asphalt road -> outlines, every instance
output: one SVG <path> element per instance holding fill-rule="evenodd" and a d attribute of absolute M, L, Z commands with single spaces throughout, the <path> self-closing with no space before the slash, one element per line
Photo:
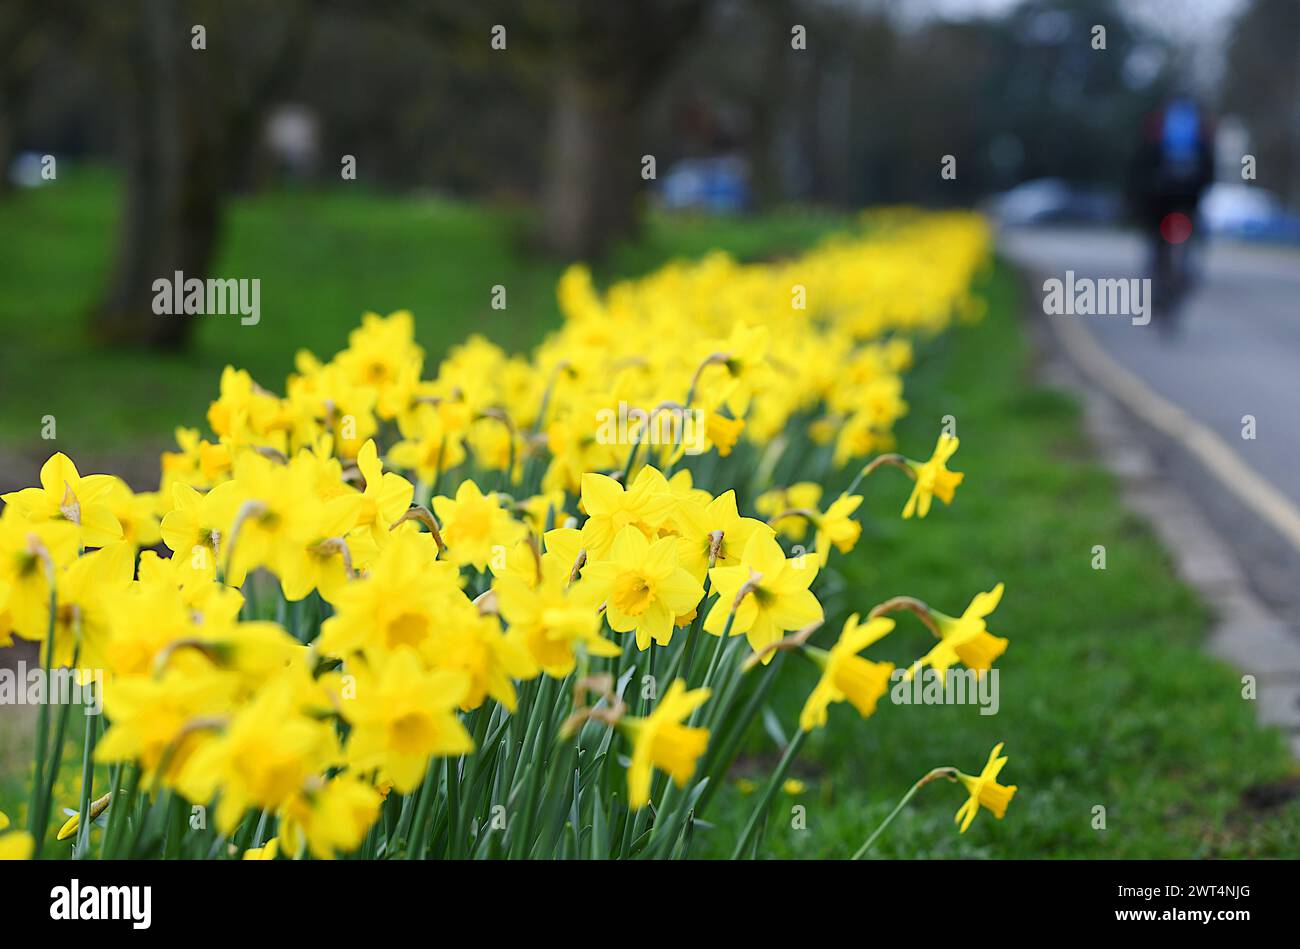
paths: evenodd
<path fill-rule="evenodd" d="M 1199 283 L 1183 307 L 1179 332 L 1170 338 L 1160 333 L 1155 322 L 1136 326 L 1128 316 L 1043 315 L 1043 320 L 1070 320 L 1085 329 L 1110 358 L 1216 435 L 1224 447 L 1296 507 L 1300 509 L 1300 248 L 1219 242 L 1202 248 Z M 1030 308 L 1043 313 L 1043 279 L 1064 279 L 1068 270 L 1078 279 L 1146 277 L 1148 249 L 1138 234 L 1120 231 L 1048 228 L 1007 230 L 998 237 L 1002 252 L 1032 276 Z M 1264 541 L 1268 517 L 1230 501 L 1233 491 L 1205 473 L 1188 457 L 1172 457 L 1165 473 L 1190 491 L 1233 542 L 1247 569 L 1273 575 L 1267 585 L 1275 596 L 1285 587 L 1297 592 L 1292 607 L 1300 600 L 1295 568 L 1296 545 Z M 1254 417 L 1255 438 L 1243 438 L 1244 416 Z M 1262 531 L 1250 519 L 1264 522 Z"/>
<path fill-rule="evenodd" d="M 1300 505 L 1300 248 L 1260 247 L 1214 243 L 1203 256 L 1201 281 L 1184 307 L 1179 333 L 1170 339 L 1160 334 L 1154 322 L 1143 327 L 1122 316 L 1046 316 L 1080 321 L 1109 355 L 1153 388 L 1214 431 L 1255 470 Z M 1009 258 L 1049 277 L 1064 279 L 1066 270 L 1074 270 L 1076 278 L 1143 277 L 1147 250 L 1135 234 L 1053 229 L 1009 231 L 1002 236 L 1002 248 Z M 1242 438 L 1243 417 L 1248 414 L 1256 419 L 1256 438 Z"/>

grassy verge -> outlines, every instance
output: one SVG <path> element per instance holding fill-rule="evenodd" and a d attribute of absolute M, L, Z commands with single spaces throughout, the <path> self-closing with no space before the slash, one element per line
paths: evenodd
<path fill-rule="evenodd" d="M 526 211 L 483 207 L 436 197 L 383 195 L 345 186 L 325 191 L 276 192 L 233 201 L 214 273 L 261 279 L 261 322 L 245 327 L 235 317 L 201 316 L 193 352 L 178 356 L 94 348 L 87 344 L 85 317 L 106 281 L 117 224 L 118 189 L 106 171 L 69 167 L 55 185 L 15 196 L 0 216 L 0 374 L 0 444 L 26 446 L 39 441 L 43 416 L 55 415 L 59 444 L 95 451 L 135 440 L 166 442 L 176 424 L 201 424 L 225 363 L 247 368 L 262 384 L 279 392 L 299 347 L 327 357 L 341 348 L 363 312 L 411 309 L 417 318 L 417 337 L 433 359 L 475 331 L 514 349 L 527 349 L 558 321 L 554 287 L 564 263 L 528 252 L 526 245 L 534 220 Z M 600 273 L 604 279 L 644 272 L 675 256 L 694 257 L 720 246 L 743 258 L 788 252 L 807 246 L 843 219 L 826 214 L 788 213 L 753 219 L 650 217 L 640 239 L 617 249 Z M 491 309 L 492 286 L 506 286 L 507 309 Z"/>
<path fill-rule="evenodd" d="M 832 708 L 833 721 L 806 746 L 803 793 L 780 798 L 761 853 L 784 857 L 847 857 L 854 852 L 918 777 L 934 766 L 952 765 L 977 774 L 995 742 L 1005 741 L 1010 760 L 1001 779 L 1020 787 L 1004 822 L 982 812 L 965 835 L 957 834 L 952 818 L 964 796 L 959 787 L 939 781 L 924 788 L 872 849 L 874 855 L 896 857 L 1105 857 L 1110 858 L 1294 856 L 1300 842 L 1300 781 L 1279 734 L 1256 726 L 1254 703 L 1242 700 L 1239 674 L 1201 651 L 1209 619 L 1193 594 L 1175 579 L 1169 560 L 1145 527 L 1121 507 L 1113 479 L 1091 459 L 1082 436 L 1075 401 L 1028 378 L 1028 353 L 1012 274 L 999 267 L 989 281 L 990 312 L 983 324 L 960 328 L 927 346 L 907 386 L 912 412 L 897 434 L 904 451 L 925 456 L 945 415 L 955 416 L 962 447 L 951 464 L 968 475 L 952 508 L 937 507 L 924 522 L 898 518 L 908 487 L 899 473 L 883 470 L 865 483 L 865 533 L 855 553 L 838 562 L 843 583 L 839 614 L 863 610 L 894 594 L 913 594 L 947 613 L 960 613 L 973 594 L 1005 580 L 1006 594 L 989 627 L 1012 642 L 1000 663 L 1000 710 L 984 717 L 975 706 L 896 706 L 883 701 L 874 718 L 863 722 L 847 704 Z M 704 838 L 702 851 L 722 856 L 754 803 L 733 785 L 720 798 L 725 825 Z M 906 614 L 897 632 L 869 654 L 905 665 L 929 645 L 930 635 Z M 735 774 L 766 775 L 779 753 L 773 738 L 757 726 Z M 788 731 L 815 676 L 808 667 L 774 707 Z M 1106 570 L 1092 570 L 1093 546 L 1106 546 Z M 806 830 L 794 830 L 796 804 L 805 807 Z M 1105 807 L 1106 830 L 1092 829 L 1097 807 Z"/>

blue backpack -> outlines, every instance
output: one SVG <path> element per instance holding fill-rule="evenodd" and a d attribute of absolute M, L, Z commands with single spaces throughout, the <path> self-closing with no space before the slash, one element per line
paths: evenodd
<path fill-rule="evenodd" d="M 1172 183 L 1189 182 L 1198 178 L 1201 168 L 1201 148 L 1202 134 L 1200 113 L 1190 100 L 1179 99 L 1171 103 L 1164 113 L 1160 142 L 1160 175 L 1166 181 Z"/>

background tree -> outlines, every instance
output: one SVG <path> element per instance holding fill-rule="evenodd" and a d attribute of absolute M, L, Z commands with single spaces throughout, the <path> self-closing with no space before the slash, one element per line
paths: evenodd
<path fill-rule="evenodd" d="M 1229 43 L 1228 62 L 1222 97 L 1225 110 L 1239 115 L 1247 127 L 1260 181 L 1286 196 L 1292 207 L 1300 208 L 1300 4 L 1289 0 L 1255 0 L 1237 21 Z"/>
<path fill-rule="evenodd" d="M 135 0 L 119 4 L 93 4 L 93 28 L 107 38 L 106 48 L 120 96 L 122 123 L 120 142 L 125 193 L 114 264 L 105 295 L 92 314 L 92 333 L 102 341 L 167 348 L 183 346 L 192 332 L 195 321 L 160 317 L 152 312 L 153 282 L 181 270 L 187 278 L 208 276 L 220 232 L 226 195 L 257 143 L 262 118 L 275 90 L 291 77 L 310 22 L 309 4 L 302 0 L 266 4 L 250 0 Z M 195 26 L 204 28 L 206 48 L 195 49 Z"/>
<path fill-rule="evenodd" d="M 47 5 L 46 0 L 7 0 L 0 8 L 0 198 L 11 188 L 8 173 L 16 152 L 18 126 L 22 116 L 20 105 L 32 92 L 32 85 L 39 63 L 50 47 L 58 25 L 42 12 Z"/>

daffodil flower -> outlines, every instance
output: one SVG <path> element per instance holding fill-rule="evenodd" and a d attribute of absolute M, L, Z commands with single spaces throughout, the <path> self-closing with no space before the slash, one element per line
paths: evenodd
<path fill-rule="evenodd" d="M 703 587 L 689 572 L 678 565 L 677 540 L 670 536 L 650 542 L 637 527 L 628 524 L 617 535 L 606 558 L 586 565 L 582 576 L 596 596 L 605 598 L 607 620 L 615 632 L 635 632 L 637 645 L 641 651 L 649 648 L 651 641 L 667 646 L 672 637 L 675 617 L 690 612 L 704 595 Z"/>
<path fill-rule="evenodd" d="M 627 489 L 609 477 L 598 473 L 583 474 L 581 481 L 581 498 L 583 507 L 588 516 L 582 527 L 583 544 L 591 559 L 598 559 L 605 554 L 625 527 L 634 526 L 648 537 L 669 521 L 677 503 L 663 474 L 653 467 L 648 466 L 641 469 Z"/>
<path fill-rule="evenodd" d="M 743 551 L 740 565 L 716 567 L 709 572 L 713 587 L 720 595 L 704 621 L 704 629 L 714 635 L 722 635 L 733 607 L 736 613 L 730 629 L 731 635 L 745 634 L 752 649 L 761 654 L 763 664 L 769 663 L 775 653 L 765 648 L 780 640 L 785 632 L 800 629 L 823 618 L 823 608 L 809 588 L 818 571 L 817 563 L 810 557 L 786 558 L 771 528 L 764 525 L 752 534 Z"/>
<path fill-rule="evenodd" d="M 79 831 L 81 824 L 79 813 L 72 813 L 56 834 L 56 839 L 60 841 L 73 837 Z M 89 808 L 90 820 L 92 824 L 108 808 L 112 798 L 111 792 L 91 802 Z"/>
<path fill-rule="evenodd" d="M 461 755 L 474 751 L 473 740 L 455 713 L 471 686 L 470 678 L 464 671 L 447 669 L 424 670 L 414 650 L 403 648 L 396 650 L 376 671 L 358 670 L 355 697 L 344 701 L 340 712 L 353 726 L 347 749 L 350 762 L 360 771 L 381 767 L 403 794 L 418 786 L 431 756 Z"/>
<path fill-rule="evenodd" d="M 951 504 L 957 486 L 963 481 L 964 473 L 948 471 L 946 464 L 959 447 L 959 440 L 954 436 L 941 432 L 931 458 L 924 462 L 907 461 L 917 478 L 901 515 L 906 519 L 914 515 L 923 518 L 929 513 L 933 497 L 937 497 L 946 504 Z"/>
<path fill-rule="evenodd" d="M 100 547 L 122 538 L 123 530 L 108 501 L 116 479 L 109 475 L 93 475 L 81 476 L 71 458 L 60 452 L 51 456 L 42 467 L 40 473 L 41 486 L 0 495 L 0 499 L 33 521 L 66 521 L 78 526 L 82 547 Z"/>
<path fill-rule="evenodd" d="M 476 570 L 483 571 L 497 548 L 506 549 L 526 533 L 524 525 L 514 520 L 503 506 L 495 492 L 484 495 L 473 480 L 465 480 L 458 487 L 454 498 L 438 497 L 433 499 L 434 512 L 442 523 L 442 534 L 452 561 L 460 565 L 472 565 Z"/>
<path fill-rule="evenodd" d="M 628 774 L 629 806 L 634 810 L 641 809 L 649 800 L 653 768 L 667 772 L 679 787 L 684 787 L 694 772 L 697 760 L 706 748 L 709 735 L 708 729 L 681 724 L 710 697 L 710 690 L 706 688 L 687 690 L 681 678 L 673 681 L 650 715 L 643 718 L 624 716 L 618 726 L 631 741 L 633 748 Z"/>
<path fill-rule="evenodd" d="M 999 756 L 1004 745 L 1000 742 L 992 750 L 983 771 L 976 777 L 958 771 L 956 776 L 969 793 L 969 798 L 958 810 L 953 821 L 959 824 L 961 834 L 965 832 L 981 808 L 987 809 L 999 820 L 1004 817 L 1007 807 L 1017 789 L 1016 785 L 1005 786 L 998 783 L 996 779 L 1009 758 Z"/>
<path fill-rule="evenodd" d="M 864 718 L 873 714 L 879 699 L 887 691 L 894 667 L 892 663 L 867 660 L 857 654 L 889 633 L 894 627 L 894 621 L 886 618 L 871 619 L 864 625 L 859 625 L 859 615 L 855 613 L 847 619 L 837 643 L 828 651 L 806 646 L 803 651 L 821 668 L 821 677 L 806 701 L 800 715 L 800 727 L 806 732 L 826 724 L 829 704 L 849 700 Z"/>
<path fill-rule="evenodd" d="M 842 553 L 846 553 L 852 550 L 861 534 L 861 526 L 852 516 L 862 502 L 862 497 L 857 495 L 841 495 L 826 511 L 814 519 L 816 530 L 815 547 L 820 565 L 825 566 L 829 558 L 830 549 L 834 547 Z"/>
<path fill-rule="evenodd" d="M 946 681 L 946 670 L 959 661 L 969 668 L 979 671 L 990 669 L 992 664 L 1007 648 L 1008 639 L 988 633 L 985 619 L 997 608 L 1005 586 L 999 582 L 991 591 L 977 594 L 960 617 L 955 618 L 930 608 L 929 614 L 941 634 L 941 640 L 907 671 L 908 680 L 922 667 L 929 666 L 935 669 L 942 681 Z"/>
<path fill-rule="evenodd" d="M 0 861 L 8 861 L 27 860 L 31 858 L 34 848 L 34 840 L 28 832 L 8 829 L 10 824 L 9 818 L 0 811 Z"/>

